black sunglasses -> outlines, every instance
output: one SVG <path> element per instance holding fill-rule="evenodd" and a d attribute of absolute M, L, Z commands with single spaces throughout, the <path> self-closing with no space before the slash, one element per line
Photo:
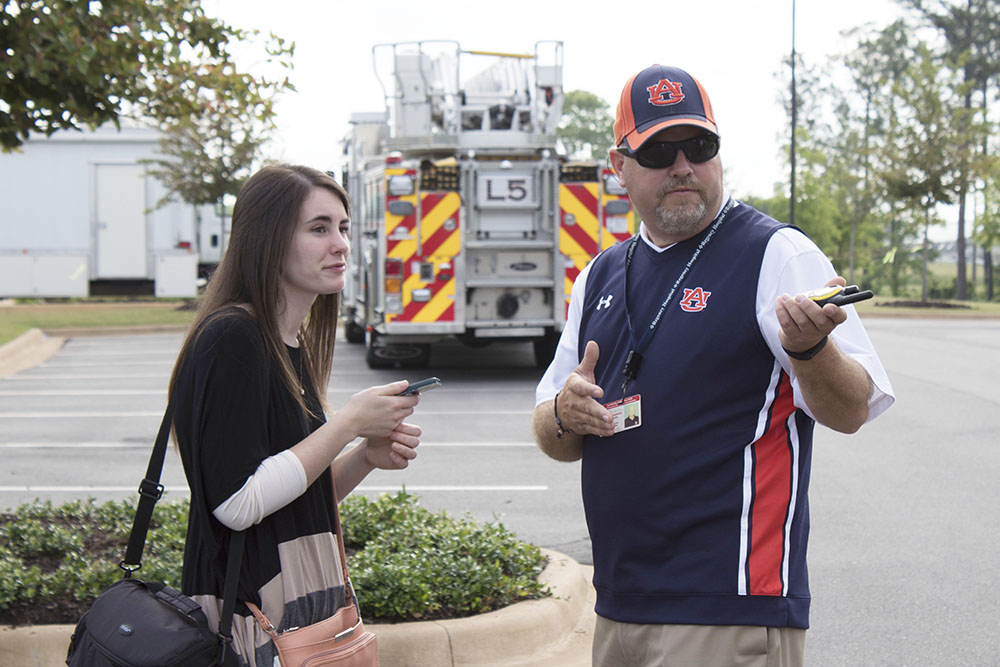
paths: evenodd
<path fill-rule="evenodd" d="M 651 141 L 637 151 L 630 151 L 626 148 L 618 148 L 620 152 L 635 159 L 643 167 L 653 169 L 660 169 L 669 167 L 674 164 L 679 151 L 683 151 L 688 161 L 698 164 L 709 161 L 718 154 L 720 143 L 719 137 L 711 134 L 703 134 L 685 140 L 676 142 L 662 141 Z"/>

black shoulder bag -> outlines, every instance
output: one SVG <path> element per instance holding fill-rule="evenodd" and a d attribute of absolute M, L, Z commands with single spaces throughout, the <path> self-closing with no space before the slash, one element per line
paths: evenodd
<path fill-rule="evenodd" d="M 164 491 L 160 481 L 173 415 L 173 401 L 168 405 L 150 458 L 146 474 L 138 490 L 140 496 L 125 556 L 118 566 L 124 571 L 124 578 L 103 591 L 77 623 L 68 651 L 66 663 L 69 667 L 211 667 L 235 664 L 231 631 L 240 568 L 245 540 L 245 531 L 233 532 L 228 556 L 222 609 L 217 632 L 210 628 L 205 614 L 195 601 L 161 582 L 145 581 L 131 576 L 141 568 L 141 557 L 154 507 Z"/>

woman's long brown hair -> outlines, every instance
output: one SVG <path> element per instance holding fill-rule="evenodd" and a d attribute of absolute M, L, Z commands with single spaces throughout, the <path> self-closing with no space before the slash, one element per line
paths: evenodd
<path fill-rule="evenodd" d="M 305 412 L 309 413 L 277 325 L 278 315 L 283 307 L 281 285 L 283 261 L 290 245 L 302 205 L 315 188 L 325 188 L 340 198 L 349 217 L 350 204 L 347 192 L 330 176 L 318 170 L 298 165 L 269 165 L 258 171 L 242 186 L 233 209 L 230 242 L 200 301 L 196 317 L 183 343 L 170 380 L 169 395 L 173 395 L 181 368 L 204 325 L 230 307 L 244 307 L 260 326 L 272 364 L 281 369 L 283 383 Z M 317 393 L 322 407 L 326 410 L 326 389 L 331 373 L 339 306 L 339 294 L 317 295 L 300 331 L 306 373 Z"/>

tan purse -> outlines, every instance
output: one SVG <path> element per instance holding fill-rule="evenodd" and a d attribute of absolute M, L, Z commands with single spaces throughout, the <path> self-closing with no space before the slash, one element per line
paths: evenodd
<path fill-rule="evenodd" d="M 334 506 L 335 528 L 345 584 L 346 604 L 331 617 L 305 627 L 291 629 L 279 634 L 271 623 L 258 607 L 251 603 L 245 603 L 264 630 L 270 635 L 277 650 L 282 667 L 320 667 L 324 666 L 349 667 L 378 667 L 379 663 L 375 635 L 365 630 L 361 616 L 359 604 L 348 575 L 346 555 L 343 544 L 343 535 L 338 508 Z"/>
<path fill-rule="evenodd" d="M 330 665 L 340 667 L 377 667 L 379 663 L 375 635 L 364 628 L 356 598 L 348 581 L 346 588 L 354 603 L 342 608 L 329 618 L 306 627 L 292 629 L 278 634 L 266 616 L 253 603 L 246 603 L 261 626 L 271 637 L 276 647 L 282 667 L 317 667 Z"/>

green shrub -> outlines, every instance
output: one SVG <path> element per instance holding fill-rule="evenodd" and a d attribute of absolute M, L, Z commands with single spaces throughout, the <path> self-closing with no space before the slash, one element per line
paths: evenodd
<path fill-rule="evenodd" d="M 500 524 L 478 524 L 469 519 L 458 520 L 420 508 L 415 497 L 405 491 L 371 500 L 359 495 L 344 500 L 341 509 L 351 573 L 364 616 L 370 620 L 395 621 L 461 617 L 491 611 L 521 600 L 547 596 L 549 592 L 537 579 L 546 561 L 539 548 L 519 541 Z M 91 500 L 56 505 L 39 501 L 19 506 L 13 513 L 0 514 L 0 624 L 74 623 L 99 593 L 122 576 L 118 564 L 124 554 L 135 511 L 135 501 L 110 501 L 99 505 Z M 157 503 L 143 554 L 141 578 L 160 580 L 179 589 L 189 503 L 185 501 Z"/>
<path fill-rule="evenodd" d="M 417 505 L 415 497 L 403 491 L 393 496 L 384 495 L 374 502 L 360 496 L 351 496 L 340 505 L 348 551 L 357 550 L 350 558 L 350 569 L 364 617 L 388 621 L 463 617 L 501 608 L 519 600 L 538 598 L 549 594 L 538 578 L 546 559 L 537 547 L 519 541 L 500 524 L 483 525 L 469 519 L 457 520 L 443 513 L 435 514 Z"/>
<path fill-rule="evenodd" d="M 124 553 L 135 510 L 135 502 L 111 501 L 99 505 L 89 499 L 53 506 L 49 501 L 21 505 L 12 513 L 0 514 L 0 624 L 74 623 L 100 591 L 122 576 L 117 565 Z M 155 509 L 143 556 L 142 577 L 162 580 L 175 587 L 179 586 L 187 515 L 187 503 L 160 503 Z"/>

